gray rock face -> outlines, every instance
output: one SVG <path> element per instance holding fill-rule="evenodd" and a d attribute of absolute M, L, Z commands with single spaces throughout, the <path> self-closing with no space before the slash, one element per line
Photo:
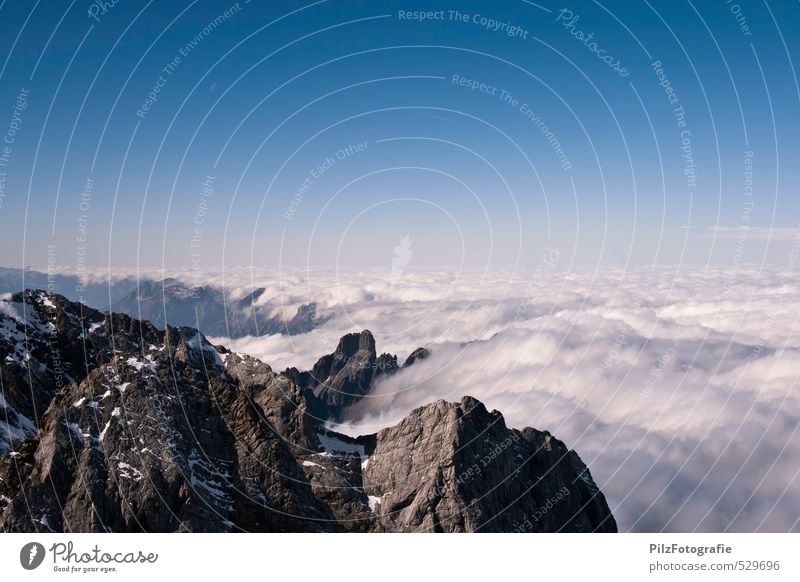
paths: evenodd
<path fill-rule="evenodd" d="M 373 380 L 379 367 L 374 338 L 370 331 L 365 330 L 360 333 L 353 333 L 343 336 L 334 352 L 320 358 L 310 371 L 301 372 L 294 368 L 287 369 L 283 374 L 298 384 L 306 391 L 311 402 L 314 414 L 323 419 L 338 419 L 342 410 L 362 398 L 370 389 Z M 387 367 L 387 359 L 386 355 L 381 356 L 382 365 Z"/>
<path fill-rule="evenodd" d="M 110 323 L 129 329 L 139 325 L 125 316 L 108 316 L 79 304 L 70 302 L 59 295 L 49 295 L 39 291 L 25 291 L 0 301 L 0 420 L 0 453 L 5 453 L 19 445 L 24 439 L 35 435 L 38 429 L 37 423 L 58 391 L 71 383 L 80 381 L 96 368 L 112 358 L 112 351 L 107 331 Z M 152 326 L 144 324 L 136 335 L 146 337 L 152 330 Z M 129 345 L 127 339 L 120 345 L 124 350 Z"/>
<path fill-rule="evenodd" d="M 340 531 L 328 508 L 313 496 L 309 482 L 293 456 L 293 448 L 306 452 L 306 447 L 316 447 L 315 432 L 305 426 L 304 402 L 299 388 L 273 373 L 265 363 L 232 354 L 222 354 L 192 328 L 170 328 L 129 349 L 117 349 L 113 359 L 57 394 L 42 419 L 40 432 L 0 463 L 0 527 L 5 531 L 226 531 L 237 529 L 252 531 Z M 131 340 L 123 329 L 114 338 L 123 345 Z M 282 421 L 272 425 L 270 418 Z"/>
<path fill-rule="evenodd" d="M 0 354 L 7 359 L 3 366 L 3 408 L 22 433 L 7 436 L 0 460 L 0 532 L 334 531 L 616 531 L 616 526 L 603 496 L 578 456 L 544 431 L 506 429 L 502 417 L 468 396 L 459 403 L 436 402 L 416 410 L 397 426 L 354 439 L 325 430 L 321 420 L 310 413 L 315 397 L 340 406 L 342 395 L 368 390 L 379 361 L 392 368 L 397 358 L 376 356 L 374 340 L 368 331 L 343 337 L 335 353 L 323 358 L 314 370 L 330 382 L 306 387 L 287 374 L 276 374 L 266 363 L 210 344 L 196 329 L 168 327 L 164 331 L 124 315 L 101 314 L 58 296 L 29 291 L 6 302 L 0 311 Z M 59 345 L 70 378 L 58 389 L 47 355 L 49 345 Z"/>
<path fill-rule="evenodd" d="M 588 470 L 575 453 L 548 433 L 529 428 L 522 431 L 508 429 L 498 411 L 489 413 L 479 401 L 467 396 L 458 403 L 438 402 L 418 409 L 396 426 L 379 432 L 363 478 L 365 491 L 375 499 L 376 513 L 386 530 L 454 532 L 487 531 L 575 532 L 616 531 L 616 523 Z"/>
<path fill-rule="evenodd" d="M 373 381 L 381 377 L 390 375 L 399 370 L 399 364 L 398 366 L 397 356 L 388 353 L 384 353 L 377 357 L 375 365 L 375 371 L 373 375 Z"/>
<path fill-rule="evenodd" d="M 430 356 L 430 352 L 427 348 L 419 347 L 412 352 L 405 361 L 403 365 L 404 368 L 413 365 L 415 362 L 424 360 Z"/>

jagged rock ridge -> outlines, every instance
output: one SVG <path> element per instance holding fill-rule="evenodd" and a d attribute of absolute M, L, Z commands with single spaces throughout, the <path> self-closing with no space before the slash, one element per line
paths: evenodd
<path fill-rule="evenodd" d="M 360 333 L 347 334 L 341 338 L 335 351 L 319 359 L 310 371 L 300 371 L 294 367 L 284 371 L 284 375 L 290 378 L 306 392 L 311 404 L 313 413 L 322 418 L 338 418 L 342 411 L 368 393 L 374 381 L 383 375 L 392 373 L 398 369 L 396 356 L 389 354 L 377 355 L 374 337 L 370 331 L 365 330 Z"/>
<path fill-rule="evenodd" d="M 15 431 L 6 431 L 6 447 L 0 457 L 0 531 L 68 531 L 72 532 L 141 531 L 616 531 L 616 525 L 603 496 L 577 455 L 544 431 L 507 429 L 500 413 L 487 411 L 479 401 L 465 396 L 458 404 L 440 401 L 415 410 L 397 426 L 355 439 L 324 430 L 323 419 L 311 413 L 314 389 L 319 388 L 315 397 L 340 407 L 349 389 L 356 400 L 377 376 L 397 369 L 396 357 L 377 357 L 370 332 L 346 335 L 317 371 L 327 381 L 310 388 L 295 380 L 301 372 L 277 374 L 264 362 L 211 345 L 195 328 L 169 326 L 164 330 L 121 314 L 103 314 L 55 295 L 26 291 L 0 303 L 0 354 L 3 358 L 3 418 L 16 418 Z M 57 387 L 48 346 L 58 346 L 64 374 L 63 388 Z"/>

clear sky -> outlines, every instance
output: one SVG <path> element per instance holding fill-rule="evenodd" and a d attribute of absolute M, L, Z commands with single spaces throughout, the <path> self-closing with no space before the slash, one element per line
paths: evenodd
<path fill-rule="evenodd" d="M 588 265 L 772 263 L 781 266 L 790 259 L 800 214 L 798 151 L 800 96 L 793 63 L 800 62 L 797 2 L 570 2 L 367 2 L 209 2 L 71 2 L 10 0 L 0 8 L 0 226 L 3 266 L 68 266 L 186 266 L 335 264 L 389 266 L 394 259 L 434 265 L 534 265 L 549 247 L 558 249 L 563 260 Z"/>

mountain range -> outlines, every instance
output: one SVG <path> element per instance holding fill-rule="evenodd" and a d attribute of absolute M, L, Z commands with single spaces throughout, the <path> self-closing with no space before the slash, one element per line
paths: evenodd
<path fill-rule="evenodd" d="M 205 335 L 234 338 L 277 334 L 294 335 L 307 333 L 325 323 L 330 316 L 319 316 L 317 304 L 312 302 L 289 306 L 280 300 L 266 300 L 264 286 L 251 289 L 242 297 L 234 296 L 215 284 L 192 285 L 172 277 L 162 278 L 124 276 L 113 278 L 100 276 L 90 280 L 84 280 L 74 275 L 50 274 L 28 269 L 0 268 L 0 294 L 12 295 L 25 288 L 43 288 L 95 308 L 109 307 L 111 311 L 127 314 L 135 318 L 147 320 L 161 329 L 166 325 L 193 327 L 202 330 Z"/>
<path fill-rule="evenodd" d="M 227 532 L 614 532 L 618 528 L 604 497 L 576 452 L 544 430 L 507 428 L 502 415 L 467 395 L 458 402 L 438 401 L 419 407 L 395 426 L 354 438 L 327 429 L 383 378 L 430 355 L 425 348 L 416 349 L 401 366 L 392 354 L 378 354 L 370 331 L 344 335 L 332 353 L 322 356 L 310 371 L 291 368 L 278 372 L 260 360 L 211 343 L 195 327 L 152 324 L 123 313 L 101 312 L 57 294 L 28 290 L 0 300 L 0 532 Z"/>

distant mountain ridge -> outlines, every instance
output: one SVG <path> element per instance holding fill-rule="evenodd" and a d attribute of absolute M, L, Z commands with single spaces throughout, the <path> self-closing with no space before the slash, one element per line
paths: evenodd
<path fill-rule="evenodd" d="M 257 288 L 242 299 L 234 300 L 226 297 L 221 289 L 210 286 L 190 287 L 172 277 L 161 281 L 143 280 L 138 287 L 112 305 L 112 311 L 125 313 L 131 316 L 147 320 L 162 329 L 165 325 L 194 327 L 202 330 L 205 335 L 235 337 L 281 334 L 296 335 L 310 332 L 328 320 L 317 316 L 317 307 L 315 303 L 302 304 L 291 317 L 270 314 L 271 308 L 256 303 L 266 289 Z"/>
<path fill-rule="evenodd" d="M 202 333 L 191 327 L 158 326 L 117 313 L 102 313 L 57 295 L 27 290 L 0 301 L 1 417 L 8 420 L 0 445 L 0 532 L 37 532 L 305 531 L 324 532 L 616 531 L 616 524 L 604 497 L 578 455 L 545 431 L 508 429 L 501 415 L 468 396 L 455 403 L 438 401 L 416 409 L 398 425 L 354 439 L 324 429 L 326 421 L 368 392 L 375 378 L 398 369 L 396 356 L 376 354 L 374 338 L 368 331 L 343 336 L 334 352 L 320 359 L 311 372 L 276 373 L 264 362 L 209 343 Z"/>
<path fill-rule="evenodd" d="M 211 285 L 192 286 L 176 278 L 124 277 L 106 280 L 84 281 L 74 275 L 44 273 L 29 269 L 0 268 L 0 295 L 17 293 L 30 288 L 46 289 L 96 309 L 110 308 L 110 311 L 124 313 L 134 318 L 148 320 L 160 329 L 167 325 L 196 327 L 208 335 L 234 338 L 277 334 L 296 335 L 307 333 L 324 324 L 330 317 L 318 315 L 318 306 L 314 302 L 293 306 L 284 306 L 279 303 L 259 302 L 265 291 L 263 287 L 254 289 L 241 299 L 228 296 L 222 288 Z"/>

